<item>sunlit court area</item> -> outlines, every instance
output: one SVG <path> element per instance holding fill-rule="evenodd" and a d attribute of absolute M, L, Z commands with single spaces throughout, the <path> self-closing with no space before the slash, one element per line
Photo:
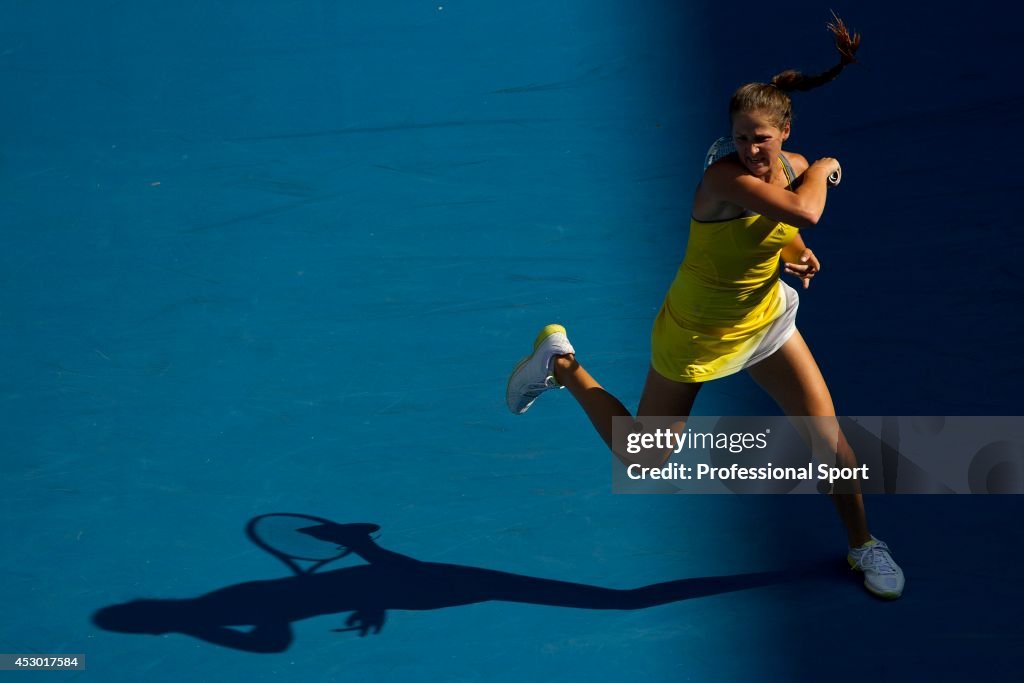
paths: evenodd
<path fill-rule="evenodd" d="M 0 511 L 0 656 L 80 656 L 83 665 L 44 675 L 65 681 L 720 681 L 1015 680 L 1024 664 L 1022 499 L 1015 495 L 867 495 L 867 517 L 907 574 L 902 598 L 878 600 L 848 564 L 844 528 L 824 495 L 693 495 L 655 484 L 643 496 L 613 493 L 615 460 L 570 391 L 545 391 L 524 416 L 509 413 L 508 378 L 545 324 L 564 324 L 580 362 L 631 411 L 637 408 L 652 359 L 652 327 L 686 251 L 694 199 L 708 146 L 731 131 L 729 98 L 738 87 L 788 69 L 822 71 L 837 60 L 827 26 L 834 10 L 863 37 L 856 61 L 821 89 L 797 93 L 787 150 L 841 161 L 842 175 L 819 222 L 799 234 L 822 262 L 810 288 L 782 275 L 799 294 L 798 326 L 841 416 L 1023 416 L 1020 305 L 1024 236 L 1015 213 L 1022 186 L 1015 136 L 1024 102 L 1018 90 L 1020 9 L 985 1 L 941 11 L 896 3 L 611 2 L 607 0 L 349 3 L 324 0 L 159 3 L 8 1 L 0 14 L 0 193 Z M 776 416 L 781 408 L 747 372 L 704 385 L 692 413 L 707 416 Z M 1017 465 L 997 471 L 1020 477 L 1021 446 L 1008 444 Z"/>

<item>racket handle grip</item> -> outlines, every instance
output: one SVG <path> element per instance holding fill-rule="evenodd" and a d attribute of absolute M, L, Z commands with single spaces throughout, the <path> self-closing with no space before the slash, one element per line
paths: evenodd
<path fill-rule="evenodd" d="M 842 171 L 840 166 L 828 176 L 827 182 L 830 187 L 835 187 L 839 185 L 841 181 L 842 175 Z"/>

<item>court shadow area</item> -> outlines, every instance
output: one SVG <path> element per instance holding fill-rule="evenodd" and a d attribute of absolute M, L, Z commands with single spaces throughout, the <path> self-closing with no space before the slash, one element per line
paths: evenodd
<path fill-rule="evenodd" d="M 295 571 L 293 576 L 230 585 L 191 599 L 142 599 L 101 608 L 92 615 L 93 623 L 104 630 L 140 634 L 182 633 L 216 645 L 254 653 L 271 653 L 287 651 L 293 639 L 291 622 L 322 615 L 350 612 L 344 627 L 336 631 L 354 631 L 362 635 L 380 631 L 390 610 L 433 610 L 488 601 L 502 601 L 591 610 L 637 610 L 673 602 L 815 578 L 831 572 L 822 564 L 778 571 L 680 579 L 629 589 L 618 589 L 540 578 L 476 567 L 422 561 L 383 548 L 366 532 L 377 525 L 324 523 L 302 531 L 323 541 L 335 543 L 363 559 L 366 564 L 310 573 Z"/>

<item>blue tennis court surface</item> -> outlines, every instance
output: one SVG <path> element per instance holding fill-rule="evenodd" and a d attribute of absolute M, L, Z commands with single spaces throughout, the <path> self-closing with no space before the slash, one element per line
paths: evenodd
<path fill-rule="evenodd" d="M 634 408 L 648 363 L 650 325 L 684 251 L 690 198 L 707 144 L 727 131 L 726 102 L 735 86 L 785 69 L 829 66 L 828 6 L 802 1 L 766 8 L 752 3 L 474 2 L 405 2 L 9 3 L 0 29 L 2 229 L 0 484 L 0 653 L 84 653 L 88 669 L 50 675 L 68 681 L 475 680 L 737 680 L 1012 679 L 1024 662 L 1021 503 L 1017 497 L 911 496 L 868 499 L 872 528 L 892 546 L 909 579 L 905 596 L 891 605 L 870 598 L 845 566 L 842 530 L 827 501 L 819 497 L 612 496 L 609 454 L 567 392 L 544 397 L 524 418 L 508 415 L 503 396 L 507 374 L 545 322 L 563 322 L 588 370 Z M 801 304 L 799 321 L 843 415 L 1021 415 L 1020 232 L 1013 217 L 1021 187 L 1012 137 L 1023 101 L 1012 87 L 1019 11 L 985 2 L 959 6 L 956 17 L 872 3 L 843 12 L 864 38 L 862 61 L 822 91 L 796 96 L 792 150 L 841 159 L 845 173 L 820 226 L 804 235 L 824 265 Z M 381 526 L 377 547 L 416 561 L 342 559 L 305 584 L 245 537 L 248 519 L 281 511 Z M 98 627 L 96 611 L 138 599 L 192 600 L 190 616 L 221 635 L 243 604 L 263 615 L 283 604 L 308 604 L 311 616 L 292 623 L 293 641 L 259 629 L 238 639 L 259 654 L 176 632 L 143 636 Z M 775 408 L 744 375 L 706 386 L 696 408 L 705 415 L 775 413 Z M 354 612 L 381 626 L 380 634 L 343 630 Z"/>

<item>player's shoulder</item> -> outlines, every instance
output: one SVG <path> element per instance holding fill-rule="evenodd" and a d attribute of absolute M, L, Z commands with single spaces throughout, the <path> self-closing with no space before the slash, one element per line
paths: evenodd
<path fill-rule="evenodd" d="M 732 178 L 745 174 L 746 170 L 738 158 L 735 151 L 717 160 L 706 168 L 703 176 L 704 180 L 719 181 L 723 179 Z"/>
<path fill-rule="evenodd" d="M 795 174 L 799 176 L 805 172 L 809 166 L 809 163 L 803 155 L 794 152 L 786 151 L 782 152 L 793 168 Z"/>

